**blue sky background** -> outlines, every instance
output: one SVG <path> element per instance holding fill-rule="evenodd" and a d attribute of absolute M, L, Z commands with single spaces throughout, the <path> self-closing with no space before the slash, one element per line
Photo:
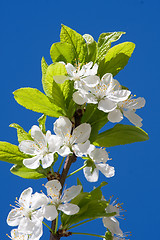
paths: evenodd
<path fill-rule="evenodd" d="M 159 41 L 160 37 L 159 24 L 159 18 L 160 4 L 158 0 L 118 0 L 110 1 L 106 0 L 92 1 L 72 1 L 34 0 L 22 1 L 0 0 L 0 29 L 1 33 L 0 42 L 0 61 L 1 83 L 0 106 L 1 111 L 0 124 L 1 128 L 0 141 L 7 141 L 14 144 L 18 144 L 15 129 L 9 128 L 9 124 L 13 123 L 17 123 L 22 126 L 25 130 L 29 130 L 33 124 L 37 124 L 37 119 L 42 115 L 27 110 L 16 103 L 11 92 L 22 87 L 30 87 L 37 88 L 42 91 L 40 62 L 43 55 L 49 64 L 51 63 L 49 52 L 51 44 L 59 41 L 60 25 L 62 23 L 72 28 L 81 34 L 90 33 L 97 41 L 99 35 L 103 32 L 122 31 L 126 31 L 126 35 L 123 36 L 119 42 L 127 41 L 131 41 L 136 44 L 136 48 L 127 66 L 115 77 L 121 84 L 127 86 L 135 95 L 145 97 L 147 102 L 145 107 L 138 112 L 143 119 L 143 129 L 149 133 L 150 140 L 146 142 L 136 143 L 129 145 L 115 147 L 108 149 L 110 155 L 113 159 L 112 164 L 116 170 L 116 174 L 114 178 L 108 179 L 108 186 L 104 187 L 103 193 L 106 198 L 114 194 L 113 200 L 118 197 L 118 201 L 124 203 L 123 207 L 128 211 L 125 214 L 126 220 L 120 220 L 120 226 L 124 232 L 132 231 L 131 239 L 141 240 L 158 239 L 159 233 L 159 214 L 160 208 L 159 199 L 160 195 L 159 178 L 160 167 L 159 158 L 159 74 L 159 58 L 160 52 Z M 5 234 L 10 232 L 12 228 L 7 225 L 6 220 L 10 208 L 9 203 L 13 204 L 16 196 L 19 197 L 20 193 L 26 188 L 30 186 L 36 191 L 42 190 L 42 183 L 47 182 L 42 180 L 28 180 L 17 177 L 13 175 L 9 171 L 11 164 L 0 162 L 0 184 L 1 188 L 0 209 L 0 239 L 8 239 Z M 106 231 L 100 220 L 75 229 L 75 231 L 102 234 Z M 84 184 L 84 190 L 91 191 L 93 187 L 99 185 L 88 183 L 81 172 L 79 176 Z M 47 128 L 52 129 L 53 119 L 48 117 Z M 72 239 L 90 239 L 94 237 L 80 236 L 73 236 Z M 66 183 L 70 186 L 75 183 L 77 177 L 74 177 Z M 48 230 L 45 229 L 45 235 L 41 239 L 49 239 Z M 107 180 L 102 176 L 100 176 L 100 181 Z M 128 120 L 121 122 L 129 124 Z M 80 160 L 76 165 L 81 166 Z M 71 166 L 73 170 L 76 166 Z"/>

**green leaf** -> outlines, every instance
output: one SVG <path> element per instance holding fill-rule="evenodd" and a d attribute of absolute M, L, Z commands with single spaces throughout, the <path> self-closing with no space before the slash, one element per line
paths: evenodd
<path fill-rule="evenodd" d="M 20 143 L 21 141 L 28 140 L 32 140 L 33 142 L 33 140 L 30 134 L 25 131 L 21 126 L 15 123 L 13 123 L 9 125 L 9 127 L 13 127 L 13 128 L 17 129 L 18 142 Z"/>
<path fill-rule="evenodd" d="M 45 125 L 46 119 L 46 115 L 43 114 L 38 120 L 39 126 L 39 127 L 43 133 L 46 133 L 46 129 Z"/>
<path fill-rule="evenodd" d="M 88 34 L 84 34 L 83 37 L 86 41 L 88 50 L 88 55 L 87 62 L 91 62 L 89 61 L 95 62 L 97 54 L 97 44 L 93 37 L 92 36 Z"/>
<path fill-rule="evenodd" d="M 76 104 L 73 100 L 72 98 L 71 100 L 68 107 L 67 112 L 67 117 L 71 120 L 76 110 L 77 105 Z"/>
<path fill-rule="evenodd" d="M 101 61 L 105 56 L 107 52 L 110 48 L 111 47 L 111 43 L 116 41 L 120 39 L 119 38 L 123 35 L 121 34 L 125 34 L 125 32 L 110 32 L 106 33 L 102 33 L 99 38 L 98 41 L 98 53 L 96 61 L 97 62 Z"/>
<path fill-rule="evenodd" d="M 10 170 L 12 174 L 13 172 L 13 174 L 23 178 L 29 179 L 33 179 L 46 178 L 46 175 L 40 172 L 43 170 L 41 169 L 42 167 L 37 168 L 39 169 L 31 169 L 24 167 L 26 166 L 17 165 L 13 165 L 11 169 Z"/>
<path fill-rule="evenodd" d="M 75 53 L 72 45 L 65 42 L 57 42 L 59 43 L 55 43 L 51 46 L 50 53 L 51 57 L 53 62 L 57 62 L 62 61 L 66 63 L 70 63 L 74 64 L 76 56 L 75 57 Z"/>
<path fill-rule="evenodd" d="M 78 62 L 82 63 L 86 61 L 87 55 L 87 45 L 84 39 L 80 34 L 68 27 L 64 25 L 62 25 L 60 36 L 61 43 L 62 42 L 64 42 L 69 44 L 72 45 L 74 54 L 75 54 L 76 61 L 78 64 Z"/>
<path fill-rule="evenodd" d="M 110 147 L 114 146 L 127 144 L 136 142 L 145 141 L 149 139 L 148 134 L 140 128 L 134 126 L 128 125 L 117 124 L 112 128 L 101 133 L 100 133 L 94 141 L 93 144 L 97 146 L 106 147 Z"/>
<path fill-rule="evenodd" d="M 21 166 L 23 159 L 25 159 L 30 157 L 32 156 L 28 155 L 25 154 L 20 151 L 19 150 L 18 146 L 11 144 L 7 142 L 0 142 L 0 161 L 3 161 L 14 164 L 20 164 Z"/>
<path fill-rule="evenodd" d="M 17 90 L 13 93 L 16 101 L 21 105 L 26 108 L 33 111 L 42 113 L 49 116 L 54 117 L 58 117 L 63 115 L 63 111 L 62 109 L 58 107 L 49 100 L 49 98 L 37 89 L 31 88 L 22 88 Z"/>
<path fill-rule="evenodd" d="M 83 193 L 83 186 L 79 178 L 77 176 L 77 185 L 81 185 L 82 187 L 81 193 L 82 191 Z"/>
<path fill-rule="evenodd" d="M 102 196 L 102 191 L 100 190 L 102 187 L 107 185 L 108 183 L 104 181 L 99 185 L 101 186 L 99 186 L 90 192 L 90 193 L 92 197 L 92 199 L 94 199 L 101 200 L 103 195 Z"/>
<path fill-rule="evenodd" d="M 135 44 L 131 42 L 124 42 L 113 47 L 108 51 L 105 58 L 99 63 L 98 74 L 100 74 L 101 78 L 105 73 L 112 73 L 113 75 L 114 76 L 127 65 L 128 61 L 132 54 L 134 50 L 135 46 Z"/>
<path fill-rule="evenodd" d="M 42 76 L 42 85 L 45 79 L 48 66 L 48 65 L 45 60 L 43 56 L 41 62 Z"/>
<path fill-rule="evenodd" d="M 54 94 L 55 96 L 55 89 L 57 85 L 58 89 L 60 84 L 58 84 L 54 81 L 53 77 L 59 75 L 63 75 L 61 76 L 67 75 L 67 71 L 64 64 L 60 63 L 54 63 L 56 64 L 51 64 L 47 69 L 47 70 L 44 81 L 43 82 L 43 88 L 47 96 L 51 98 L 56 101 Z"/>
<path fill-rule="evenodd" d="M 87 104 L 85 112 L 81 120 L 82 123 L 86 122 L 91 124 L 91 130 L 90 139 L 91 143 L 95 140 L 97 136 L 99 131 L 108 121 L 107 114 L 102 111 L 99 110 L 95 104 Z"/>

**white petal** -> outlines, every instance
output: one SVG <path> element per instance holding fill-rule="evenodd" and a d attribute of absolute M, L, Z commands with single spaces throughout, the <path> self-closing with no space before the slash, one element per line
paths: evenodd
<path fill-rule="evenodd" d="M 22 211 L 18 209 L 12 209 L 9 213 L 7 219 L 7 224 L 10 226 L 15 226 L 19 225 L 20 222 L 23 216 L 22 213 Z"/>
<path fill-rule="evenodd" d="M 90 146 L 90 142 L 88 139 L 85 143 L 81 143 L 73 145 L 72 148 L 72 149 L 77 157 L 82 157 L 83 155 L 87 155 L 88 150 Z"/>
<path fill-rule="evenodd" d="M 107 112 L 105 113 L 113 111 L 117 106 L 117 103 L 112 101 L 111 100 L 106 98 L 106 99 L 100 101 L 98 105 L 98 109 L 104 111 L 102 112 Z"/>
<path fill-rule="evenodd" d="M 50 180 L 52 181 L 48 181 L 45 185 L 45 186 L 47 189 L 47 194 L 51 196 L 55 196 L 53 195 L 59 196 L 59 192 L 61 189 L 62 188 L 60 182 L 57 180 Z"/>
<path fill-rule="evenodd" d="M 122 108 L 131 110 L 138 109 L 144 107 L 145 103 L 145 99 L 141 97 L 140 97 L 136 99 L 130 99 L 130 98 L 127 100 L 121 103 L 121 105 L 120 105 Z"/>
<path fill-rule="evenodd" d="M 93 160 L 97 163 L 104 162 L 104 163 L 107 162 L 108 158 L 108 153 L 104 150 L 106 149 L 96 148 L 90 153 L 90 156 L 92 159 Z"/>
<path fill-rule="evenodd" d="M 116 174 L 115 173 L 114 167 L 109 166 L 108 164 L 103 164 L 97 163 L 96 165 L 97 169 L 99 169 L 107 178 L 112 177 Z"/>
<path fill-rule="evenodd" d="M 119 227 L 119 223 L 118 220 L 113 217 L 105 217 L 104 216 L 103 221 L 104 226 L 110 230 L 112 234 L 114 234 L 118 235 L 123 236 L 123 232 L 122 231 Z"/>
<path fill-rule="evenodd" d="M 66 67 L 67 72 L 69 76 L 73 76 L 73 72 L 77 70 L 76 69 L 72 64 L 68 63 L 65 67 Z"/>
<path fill-rule="evenodd" d="M 86 142 L 89 138 L 91 132 L 91 128 L 90 124 L 86 123 L 84 123 L 80 125 L 73 130 L 73 134 L 72 134 L 74 141 L 74 143 L 82 143 Z"/>
<path fill-rule="evenodd" d="M 124 101 L 127 100 L 131 93 L 129 90 L 116 90 L 118 91 L 113 91 L 112 94 L 109 95 L 108 98 L 113 101 L 118 102 Z"/>
<path fill-rule="evenodd" d="M 30 218 L 25 217 L 20 221 L 20 223 L 18 227 L 18 231 L 24 233 L 28 234 L 32 234 L 34 227 L 35 224 L 29 219 Z"/>
<path fill-rule="evenodd" d="M 40 152 L 39 148 L 34 141 L 28 140 L 24 140 L 26 141 L 22 141 L 19 145 L 19 150 L 24 153 L 26 154 L 35 155 Z"/>
<path fill-rule="evenodd" d="M 65 81 L 69 79 L 69 77 L 64 75 L 55 75 L 57 76 L 53 76 L 54 81 L 59 84 L 61 84 L 65 82 Z"/>
<path fill-rule="evenodd" d="M 35 169 L 39 167 L 40 166 L 40 162 L 39 161 L 43 158 L 41 157 L 43 156 L 39 155 L 34 157 L 26 159 L 23 160 L 23 164 L 28 168 L 31 169 Z"/>
<path fill-rule="evenodd" d="M 84 95 L 80 93 L 82 92 L 78 91 L 75 91 L 77 92 L 74 92 L 72 96 L 73 98 L 73 100 L 76 104 L 81 105 L 82 105 L 87 101 Z"/>
<path fill-rule="evenodd" d="M 116 216 L 119 216 L 119 208 L 115 206 L 114 206 L 111 204 L 109 204 L 105 210 L 107 213 L 111 213 L 116 212 Z"/>
<path fill-rule="evenodd" d="M 123 111 L 125 117 L 128 118 L 129 121 L 135 125 L 135 126 L 140 127 L 142 126 L 142 121 L 143 119 L 137 115 L 134 111 L 130 110 L 131 111 L 127 110 L 129 111 Z"/>
<path fill-rule="evenodd" d="M 34 125 L 35 126 L 32 126 L 31 130 L 31 134 L 32 138 L 36 141 L 35 142 L 41 146 L 45 146 L 46 145 L 46 141 L 45 136 L 42 132 L 41 130 L 38 126 Z"/>
<path fill-rule="evenodd" d="M 58 210 L 60 210 L 64 212 L 65 214 L 69 215 L 73 215 L 79 212 L 79 207 L 77 205 L 69 203 L 67 203 L 59 205 Z"/>
<path fill-rule="evenodd" d="M 51 154 L 47 154 L 41 159 L 42 161 L 42 167 L 45 169 L 52 165 L 53 161 L 54 163 L 54 158 L 53 153 L 49 153 Z"/>
<path fill-rule="evenodd" d="M 44 204 L 45 206 L 48 202 L 48 199 L 46 195 L 42 193 L 37 193 L 36 191 L 36 193 L 32 195 L 31 202 L 31 208 L 36 209 L 37 209 L 43 206 Z"/>
<path fill-rule="evenodd" d="M 98 180 L 99 175 L 99 171 L 96 167 L 92 173 L 92 168 L 90 167 L 86 167 L 83 169 L 84 175 L 86 177 L 87 181 L 92 182 L 97 182 Z"/>
<path fill-rule="evenodd" d="M 49 150 L 49 152 L 53 152 L 53 153 L 57 151 L 60 147 L 61 146 L 63 145 L 63 139 L 62 138 L 57 136 L 58 135 L 51 135 L 48 140 Z"/>
<path fill-rule="evenodd" d="M 60 200 L 65 203 L 68 202 L 74 198 L 81 192 L 82 186 L 80 185 L 76 185 L 78 186 L 73 186 L 65 190 L 64 190 L 62 199 Z"/>
<path fill-rule="evenodd" d="M 62 155 L 60 156 L 64 157 L 70 154 L 71 153 L 72 153 L 69 147 L 68 146 L 64 146 L 57 151 L 59 155 Z"/>
<path fill-rule="evenodd" d="M 55 206 L 53 205 L 47 205 L 49 206 L 44 206 L 43 211 L 44 216 L 47 220 L 52 221 L 58 216 L 58 213 Z"/>
<path fill-rule="evenodd" d="M 33 191 L 31 187 L 30 187 L 26 189 L 21 193 L 19 200 L 20 205 L 26 208 L 29 208 L 32 194 Z"/>
<path fill-rule="evenodd" d="M 108 113 L 108 120 L 113 123 L 118 122 L 119 122 L 123 119 L 123 115 L 119 109 L 116 109 Z"/>
<path fill-rule="evenodd" d="M 83 78 L 83 82 L 89 87 L 94 87 L 99 83 L 100 79 L 98 76 L 90 76 Z"/>
<path fill-rule="evenodd" d="M 55 121 L 54 126 L 54 131 L 56 134 L 57 135 L 62 138 L 65 138 L 66 135 L 71 133 L 72 125 L 71 121 L 66 117 L 60 117 Z"/>

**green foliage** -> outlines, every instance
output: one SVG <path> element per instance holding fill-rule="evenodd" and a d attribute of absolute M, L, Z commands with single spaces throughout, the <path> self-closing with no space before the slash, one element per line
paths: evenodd
<path fill-rule="evenodd" d="M 97 105 L 93 104 L 87 104 L 86 109 L 83 116 L 81 121 L 82 123 L 86 122 L 91 124 L 91 130 L 90 139 L 91 143 L 95 140 L 97 136 L 99 131 L 108 121 L 107 114 L 105 112 L 101 111 L 97 108 Z"/>
<path fill-rule="evenodd" d="M 88 50 L 88 54 L 87 61 L 88 62 L 92 61 L 94 63 L 96 59 L 97 55 L 97 44 L 93 37 L 92 36 L 88 34 L 84 34 L 83 37 L 86 41 Z"/>
<path fill-rule="evenodd" d="M 16 165 L 18 164 L 14 165 L 13 165 L 11 169 L 10 168 L 11 173 L 20 177 L 27 179 L 33 179 L 46 178 L 46 175 L 43 173 L 45 172 L 43 168 L 41 167 L 40 167 L 36 169 L 31 169 L 27 168 L 23 165 L 24 166 L 20 165 Z"/>
<path fill-rule="evenodd" d="M 48 66 L 48 65 L 45 60 L 43 56 L 41 62 L 42 76 L 42 85 L 43 83 L 43 82 L 45 79 L 46 74 Z"/>
<path fill-rule="evenodd" d="M 131 42 L 125 42 L 115 46 L 108 50 L 108 51 L 104 59 L 99 62 L 98 75 L 99 73 L 101 77 L 106 73 L 112 73 L 113 75 L 114 76 L 127 65 L 128 61 L 132 54 L 134 50 L 135 46 L 135 44 Z"/>
<path fill-rule="evenodd" d="M 62 108 L 59 107 L 52 103 L 49 98 L 37 89 L 31 88 L 22 88 L 17 90 L 13 93 L 16 101 L 21 105 L 30 110 L 37 112 L 42 113 L 49 116 L 54 117 L 58 117 L 63 115 L 64 114 Z"/>
<path fill-rule="evenodd" d="M 51 46 L 50 53 L 51 57 L 53 62 L 57 62 L 62 61 L 66 63 L 70 63 L 74 64 L 76 56 L 74 50 L 73 46 L 70 44 L 66 42 L 57 42 L 59 43 L 55 43 Z"/>
<path fill-rule="evenodd" d="M 61 43 L 62 42 L 64 42 L 69 44 L 73 47 L 73 51 L 75 55 L 76 63 L 81 62 L 79 63 L 83 63 L 86 62 L 87 56 L 87 45 L 84 39 L 80 34 L 68 27 L 64 25 L 62 25 L 60 36 Z"/>
<path fill-rule="evenodd" d="M 46 115 L 43 114 L 38 120 L 39 126 L 39 127 L 43 133 L 46 133 L 46 129 L 45 125 L 46 121 Z"/>
<path fill-rule="evenodd" d="M 122 145 L 136 142 L 145 141 L 149 139 L 148 134 L 140 128 L 130 125 L 116 124 L 114 127 L 99 134 L 98 135 L 96 139 L 94 140 L 93 144 L 97 146 L 106 147 L 110 147 L 118 145 Z"/>
<path fill-rule="evenodd" d="M 100 218 L 106 216 L 108 217 L 111 216 L 115 215 L 115 213 L 106 213 L 106 211 L 105 210 L 109 203 L 107 201 L 103 200 L 101 200 L 102 198 L 102 193 L 100 189 L 101 187 L 106 185 L 108 183 L 103 182 L 97 189 L 98 190 L 95 189 L 89 193 L 85 192 L 81 192 L 78 196 L 71 201 L 71 203 L 78 205 L 80 207 L 80 211 L 76 214 L 72 216 L 64 215 L 66 214 L 62 213 L 61 218 L 62 224 L 64 228 L 67 228 L 72 225 L 84 220 L 89 219 L 93 219 Z"/>
<path fill-rule="evenodd" d="M 98 63 L 105 57 L 107 52 L 110 48 L 111 47 L 111 43 L 116 41 L 120 39 L 119 38 L 123 35 L 121 34 L 125 34 L 125 32 L 109 32 L 107 33 L 102 33 L 99 38 L 98 41 L 98 55 L 96 61 Z"/>
<path fill-rule="evenodd" d="M 7 142 L 0 142 L 0 161 L 4 161 L 9 163 L 22 165 L 23 159 L 25 159 L 31 157 L 30 155 L 27 155 L 23 153 L 20 151 L 19 150 L 18 146 L 11 144 Z"/>
<path fill-rule="evenodd" d="M 25 131 L 21 126 L 15 123 L 10 124 L 9 126 L 14 128 L 17 129 L 17 135 L 19 144 L 21 141 L 28 140 L 32 140 L 33 142 L 33 140 L 30 134 Z"/>

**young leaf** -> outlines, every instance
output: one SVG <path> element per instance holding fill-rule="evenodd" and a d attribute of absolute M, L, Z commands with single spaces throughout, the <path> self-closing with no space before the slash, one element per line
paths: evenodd
<path fill-rule="evenodd" d="M 84 39 L 80 34 L 68 27 L 64 25 L 62 25 L 60 36 L 61 43 L 62 42 L 64 42 L 72 45 L 76 60 L 77 64 L 78 62 L 82 63 L 86 61 L 87 55 L 87 45 Z"/>
<path fill-rule="evenodd" d="M 99 73 L 101 77 L 106 73 L 112 73 L 113 75 L 114 76 L 127 65 L 128 61 L 132 54 L 134 50 L 135 46 L 135 44 L 131 42 L 124 42 L 113 47 L 108 51 L 105 57 L 102 61 L 99 62 L 98 75 Z"/>
<path fill-rule="evenodd" d="M 51 46 L 50 53 L 51 57 L 53 62 L 59 62 L 61 61 L 66 63 L 70 63 L 74 64 L 75 60 L 75 53 L 72 45 L 65 42 L 57 42 L 59 43 L 55 43 Z"/>
<path fill-rule="evenodd" d="M 42 113 L 49 116 L 54 117 L 58 117 L 64 115 L 64 114 L 62 109 L 51 102 L 48 97 L 41 92 L 37 89 L 31 88 L 22 88 L 17 90 L 13 93 L 16 101 L 21 105 L 26 108 L 33 111 Z"/>
<path fill-rule="evenodd" d="M 96 62 L 98 62 L 99 63 L 105 56 L 107 52 L 110 48 L 111 47 L 111 43 L 116 41 L 120 39 L 119 38 L 123 35 L 121 34 L 125 34 L 125 32 L 110 32 L 106 33 L 102 33 L 99 38 L 98 41 L 98 52 Z"/>
<path fill-rule="evenodd" d="M 97 53 L 97 44 L 93 37 L 92 36 L 88 34 L 84 34 L 83 37 L 85 40 L 87 44 L 88 52 L 87 62 L 93 61 L 92 62 L 94 63 L 96 59 Z"/>
<path fill-rule="evenodd" d="M 45 79 L 46 74 L 48 66 L 48 65 L 45 60 L 43 56 L 41 62 L 42 76 L 42 85 Z"/>
<path fill-rule="evenodd" d="M 33 140 L 30 134 L 25 131 L 21 126 L 15 123 L 13 123 L 9 125 L 9 127 L 13 127 L 13 128 L 17 129 L 18 142 L 20 143 L 21 141 L 26 140 L 32 140 L 33 142 Z"/>
<path fill-rule="evenodd" d="M 38 120 L 39 126 L 43 133 L 46 133 L 46 129 L 45 125 L 46 119 L 46 115 L 43 114 Z"/>
<path fill-rule="evenodd" d="M 29 179 L 33 179 L 46 178 L 46 175 L 42 173 L 41 172 L 41 167 L 40 167 L 37 169 L 31 169 L 24 167 L 26 166 L 20 165 L 13 165 L 11 169 L 10 170 L 12 174 L 13 172 L 13 174 L 23 178 Z"/>
<path fill-rule="evenodd" d="M 0 142 L 0 161 L 3 161 L 14 164 L 18 164 L 21 165 L 23 160 L 23 159 L 31 157 L 30 155 L 27 155 L 19 151 L 19 150 L 18 146 L 11 144 L 7 142 Z"/>
<path fill-rule="evenodd" d="M 148 134 L 140 128 L 134 126 L 128 125 L 118 124 L 114 126 L 114 127 L 99 134 L 98 135 L 96 139 L 94 140 L 93 144 L 97 146 L 106 147 L 110 147 L 118 145 L 122 145 L 136 142 L 145 141 L 149 139 Z"/>

